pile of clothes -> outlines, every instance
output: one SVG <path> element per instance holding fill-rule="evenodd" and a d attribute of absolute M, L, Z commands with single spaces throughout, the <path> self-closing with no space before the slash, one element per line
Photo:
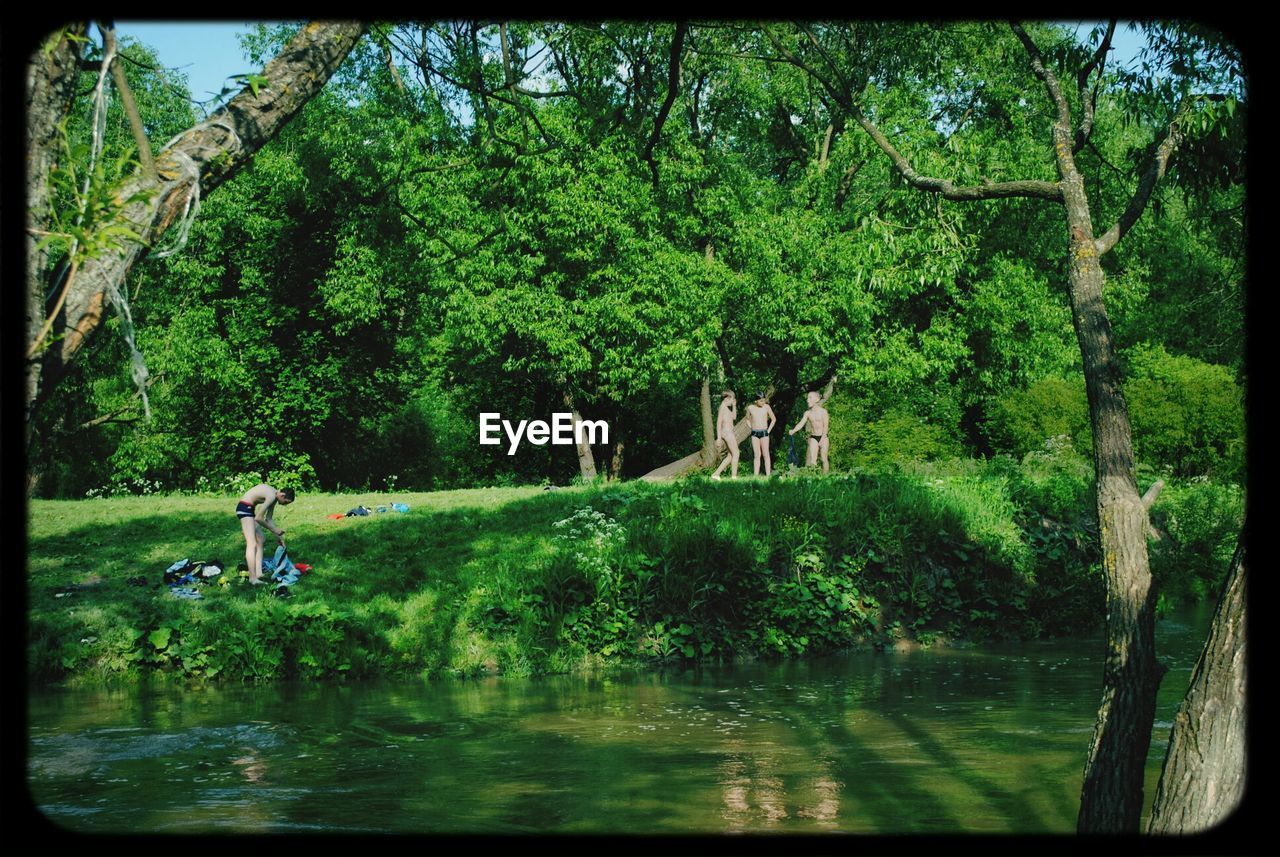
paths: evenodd
<path fill-rule="evenodd" d="M 291 586 L 304 575 L 311 571 L 311 566 L 303 563 L 294 564 L 289 557 L 284 546 L 279 546 L 271 559 L 264 556 L 262 563 L 263 574 L 269 574 L 272 580 L 279 584 L 274 594 L 281 597 L 290 597 L 286 587 Z M 280 591 L 285 588 L 285 592 Z"/>
<path fill-rule="evenodd" d="M 339 513 L 330 514 L 326 517 L 333 520 L 339 520 L 350 517 L 362 517 L 377 513 L 385 513 L 389 511 L 393 511 L 401 513 L 405 513 L 409 511 L 409 505 L 402 503 L 394 502 L 388 505 L 381 505 L 371 508 L 360 505 L 347 511 L 345 514 Z"/>
<path fill-rule="evenodd" d="M 224 566 L 219 560 L 197 561 L 185 558 L 172 564 L 164 573 L 163 580 L 174 597 L 197 600 L 203 597 L 196 587 L 216 582 L 225 586 L 227 582 L 222 575 Z"/>
<path fill-rule="evenodd" d="M 172 564 L 164 573 L 163 579 L 172 596 L 192 600 L 200 600 L 203 596 L 197 587 L 213 583 L 224 587 L 231 582 L 223 573 L 224 567 L 220 560 L 196 561 L 185 558 Z M 293 563 L 284 547 L 280 545 L 272 558 L 263 557 L 262 572 L 277 584 L 273 594 L 278 597 L 290 597 L 289 588 L 303 575 L 311 571 L 311 566 L 303 563 Z M 242 579 L 248 579 L 248 570 L 241 569 L 240 575 Z"/>

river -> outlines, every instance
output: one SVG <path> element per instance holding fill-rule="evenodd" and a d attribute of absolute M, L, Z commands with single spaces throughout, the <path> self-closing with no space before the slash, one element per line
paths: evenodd
<path fill-rule="evenodd" d="M 1100 697 L 1102 640 L 1096 637 L 808 659 L 615 675 L 203 688 L 34 689 L 29 693 L 28 789 L 38 811 L 64 829 L 94 833 L 251 833 L 294 832 L 708 834 L 742 831 L 768 833 L 1058 833 L 1074 831 L 1084 762 Z M 1206 607 L 1160 620 L 1157 650 L 1170 669 L 1162 684 L 1147 776 L 1148 807 L 1175 713 L 1208 627 L 1211 611 Z"/>

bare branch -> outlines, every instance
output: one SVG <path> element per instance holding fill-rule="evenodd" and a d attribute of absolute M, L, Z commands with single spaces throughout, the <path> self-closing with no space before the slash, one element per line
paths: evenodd
<path fill-rule="evenodd" d="M 835 103 L 847 111 L 890 159 L 902 177 L 912 186 L 920 190 L 939 194 L 948 199 L 958 201 L 968 201 L 1015 197 L 1036 198 L 1059 202 L 1064 198 L 1059 183 L 1034 180 L 999 182 L 987 182 L 972 186 L 957 186 L 950 180 L 920 175 L 871 120 L 867 118 L 853 101 L 853 95 L 848 89 L 834 84 L 786 48 L 766 25 L 761 28 L 767 38 L 785 59 L 808 74 L 825 88 Z M 1034 46 L 1026 39 L 1034 58 L 1039 56 Z M 1014 24 L 1015 32 L 1022 29 Z"/>
<path fill-rule="evenodd" d="M 1056 77 L 1048 67 L 1044 64 L 1042 55 L 1032 39 L 1017 22 L 1010 22 L 1011 28 L 1023 44 L 1030 58 L 1033 71 L 1044 83 L 1051 99 L 1058 112 L 1058 124 L 1063 128 L 1069 130 L 1071 126 L 1069 105 L 1063 95 Z"/>
<path fill-rule="evenodd" d="M 810 42 L 821 56 L 831 70 L 840 85 L 841 91 L 847 92 L 851 92 L 852 88 L 850 82 L 844 78 L 840 71 L 840 64 L 835 61 L 820 43 L 813 32 L 805 25 L 802 30 Z"/>
<path fill-rule="evenodd" d="M 121 65 L 116 61 L 118 57 L 114 27 L 109 23 L 100 22 L 99 26 L 102 33 L 105 47 L 104 55 L 110 58 L 110 72 L 116 87 L 138 151 L 138 156 L 145 176 L 153 180 L 157 174 L 150 143 L 146 135 L 136 102 Z"/>
<path fill-rule="evenodd" d="M 823 139 L 819 149 L 819 155 L 818 162 L 820 170 L 824 171 L 827 167 L 830 148 L 835 132 L 835 126 L 834 122 L 830 122 L 827 126 Z"/>
<path fill-rule="evenodd" d="M 382 49 L 387 68 L 397 89 L 402 95 L 407 93 L 405 85 L 395 65 L 394 58 L 392 52 L 393 46 L 387 34 L 376 28 L 371 28 L 370 32 L 376 42 Z"/>
<path fill-rule="evenodd" d="M 1165 484 L 1164 480 L 1160 479 L 1151 485 L 1142 497 L 1142 502 L 1145 507 L 1150 509 L 1155 502 Z"/>
<path fill-rule="evenodd" d="M 1101 43 L 1090 60 L 1079 72 L 1078 82 L 1082 92 L 1087 83 L 1088 77 L 1095 68 L 1100 68 L 1105 61 L 1106 54 L 1110 48 L 1110 44 L 1113 37 L 1117 21 L 1113 18 L 1109 23 Z"/>

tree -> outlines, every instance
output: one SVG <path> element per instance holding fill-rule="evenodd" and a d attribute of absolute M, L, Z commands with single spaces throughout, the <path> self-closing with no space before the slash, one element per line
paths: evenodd
<path fill-rule="evenodd" d="M 59 129 L 71 108 L 87 26 L 79 23 L 54 32 L 29 59 L 27 81 L 28 135 L 27 299 L 26 444 L 29 448 L 33 414 L 54 392 L 76 355 L 100 328 L 112 303 L 119 303 L 122 286 L 131 268 L 173 225 L 182 223 L 201 198 L 225 181 L 259 149 L 322 87 L 365 31 L 362 23 L 308 23 L 244 90 L 213 115 L 184 132 L 162 148 L 151 169 L 144 163 L 117 189 L 97 220 L 76 219 L 73 232 L 55 236 L 49 186 L 58 161 Z M 46 308 L 46 237 L 71 238 L 71 263 L 52 308 Z M 114 62 L 113 51 L 107 50 L 104 63 Z"/>
<path fill-rule="evenodd" d="M 1194 670 L 1189 689 L 1176 716 L 1155 797 L 1148 828 L 1149 833 L 1194 833 L 1210 829 L 1231 815 L 1244 797 L 1246 748 L 1246 630 L 1244 605 L 1247 563 L 1245 537 L 1242 533 L 1222 592 L 1207 642 Z"/>
<path fill-rule="evenodd" d="M 861 105 L 871 72 L 849 57 L 856 42 L 839 26 L 797 25 L 785 34 L 763 27 L 776 59 L 806 70 L 889 159 L 905 183 L 918 190 L 960 202 L 1022 198 L 1059 205 L 1067 240 L 1066 262 L 1069 303 L 1082 361 L 1093 438 L 1098 514 L 1106 589 L 1107 641 L 1103 697 L 1086 767 L 1078 827 L 1081 832 L 1136 832 L 1142 805 L 1143 770 L 1153 722 L 1156 692 L 1162 672 L 1154 652 L 1154 599 L 1146 543 L 1148 513 L 1137 486 L 1130 422 L 1103 294 L 1104 275 L 1101 259 L 1137 223 L 1184 137 L 1194 108 L 1208 100 L 1185 87 L 1160 121 L 1137 185 L 1108 230 L 1095 232 L 1090 198 L 1078 158 L 1091 140 L 1099 94 L 1103 91 L 1105 61 L 1114 29 L 1113 21 L 1091 52 L 1073 50 L 1058 37 L 1052 54 L 1071 66 L 1077 87 L 1074 95 L 1061 84 L 1057 68 L 1026 29 L 1015 22 L 1010 28 L 1047 97 L 1051 135 L 1050 159 L 1057 178 L 1035 177 L 965 183 L 920 173 Z M 990 52 L 999 37 L 983 30 L 964 34 L 962 26 L 956 30 Z M 1026 98 L 1026 113 L 1034 114 L 1033 102 Z M 1042 32 L 1041 41 L 1054 38 L 1053 32 Z M 906 42 L 902 42 L 903 56 L 911 55 Z M 965 47 L 959 38 L 950 47 Z"/>

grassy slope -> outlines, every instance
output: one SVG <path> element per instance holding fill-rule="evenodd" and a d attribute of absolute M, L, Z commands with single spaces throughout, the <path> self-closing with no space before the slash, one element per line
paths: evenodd
<path fill-rule="evenodd" d="M 267 587 L 207 587 L 200 602 L 173 598 L 160 584 L 163 569 L 179 558 L 222 559 L 232 571 L 243 558 L 243 543 L 230 499 L 180 496 L 32 502 L 28 511 L 29 663 L 36 678 L 92 678 L 137 674 L 142 669 L 220 678 L 561 671 L 604 656 L 657 658 L 797 653 L 842 645 L 874 632 L 881 641 L 903 633 L 1035 632 L 1049 612 L 1081 608 L 1041 598 L 1064 575 L 1088 576 L 1089 550 L 1069 558 L 1057 578 L 1028 572 L 1037 562 L 1001 481 L 967 477 L 943 480 L 887 474 L 874 477 L 625 485 L 561 489 L 501 488 L 393 495 L 305 495 L 278 513 L 294 560 L 315 567 L 286 600 L 272 597 Z M 625 529 L 625 545 L 613 551 L 556 543 L 554 523 L 587 506 L 603 511 Z M 411 511 L 329 521 L 325 515 L 394 501 L 408 503 Z M 56 590 L 69 584 L 91 584 L 62 598 Z M 134 575 L 148 576 L 148 588 L 125 584 Z"/>
<path fill-rule="evenodd" d="M 271 597 L 267 587 L 201 588 L 205 599 L 193 603 L 171 598 L 160 584 L 164 568 L 181 558 L 222 560 L 231 572 L 243 562 L 244 544 L 230 499 L 169 496 L 76 501 L 34 501 L 29 508 L 28 557 L 28 603 L 35 649 L 61 649 L 54 663 L 33 654 L 38 673 L 99 668 L 107 673 L 129 668 L 117 658 L 94 663 L 123 641 L 122 628 L 145 632 L 165 624 L 174 627 L 199 612 L 229 630 L 258 614 L 278 612 L 285 604 Z M 372 627 L 395 622 L 389 614 L 416 610 L 475 588 L 479 579 L 500 587 L 503 576 L 514 578 L 530 557 L 550 551 L 551 522 L 570 513 L 575 491 L 545 492 L 535 488 L 495 488 L 422 494 L 370 495 L 303 495 L 276 515 L 295 562 L 309 563 L 315 570 L 296 585 L 287 606 L 293 613 L 322 607 L 351 613 L 356 623 Z M 325 516 L 359 506 L 388 505 L 392 500 L 410 505 L 410 511 L 330 520 Z M 125 585 L 125 579 L 145 574 L 153 585 L 145 588 Z M 72 583 L 92 586 L 59 598 L 56 591 Z M 71 636 L 100 643 L 69 643 Z"/>

